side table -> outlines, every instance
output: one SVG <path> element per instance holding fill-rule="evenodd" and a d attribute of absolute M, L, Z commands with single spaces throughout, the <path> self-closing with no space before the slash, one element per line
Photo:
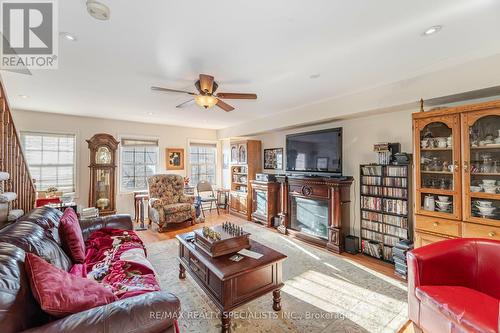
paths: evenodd
<path fill-rule="evenodd" d="M 147 230 L 144 223 L 145 221 L 145 205 L 146 201 L 149 201 L 149 196 L 148 191 L 135 191 L 134 194 L 134 207 L 135 209 L 134 220 L 137 224 L 138 223 L 140 222 L 140 226 L 135 229 L 140 231 L 143 230 Z"/>
<path fill-rule="evenodd" d="M 230 189 L 220 188 L 216 190 L 217 194 L 217 203 L 219 207 L 227 211 L 228 211 L 229 207 L 229 197 Z M 221 199 L 224 198 L 223 200 Z"/>

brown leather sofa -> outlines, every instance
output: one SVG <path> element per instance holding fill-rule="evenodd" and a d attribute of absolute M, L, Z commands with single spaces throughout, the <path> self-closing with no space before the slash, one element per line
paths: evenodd
<path fill-rule="evenodd" d="M 101 306 L 59 319 L 52 318 L 43 312 L 32 295 L 23 265 L 25 252 L 33 253 L 62 269 L 69 270 L 72 264 L 69 258 L 62 249 L 58 232 L 59 220 L 62 213 L 55 209 L 44 207 L 31 211 L 16 222 L 0 230 L 0 333 L 25 332 L 76 332 L 80 333 L 97 332 L 115 332 L 119 333 L 136 332 L 152 333 L 161 332 L 174 332 L 174 320 L 180 311 L 180 302 L 175 295 L 163 291 L 147 293 L 139 296 L 127 298 L 107 305 Z M 84 240 L 94 231 L 106 227 L 131 230 L 133 226 L 129 215 L 115 215 L 91 220 L 80 221 Z"/>

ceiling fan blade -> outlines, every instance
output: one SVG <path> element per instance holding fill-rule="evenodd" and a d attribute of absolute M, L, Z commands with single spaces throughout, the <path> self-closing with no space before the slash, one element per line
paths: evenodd
<path fill-rule="evenodd" d="M 214 77 L 209 75 L 204 74 L 200 74 L 199 77 L 200 82 L 200 86 L 201 92 L 212 94 L 213 90 Z"/>
<path fill-rule="evenodd" d="M 153 86 L 151 88 L 152 91 L 172 92 L 179 93 L 185 93 L 191 95 L 195 95 L 195 93 L 186 91 L 173 89 L 159 87 Z"/>
<path fill-rule="evenodd" d="M 246 93 L 218 93 L 217 96 L 218 98 L 231 99 L 257 99 L 257 95 L 256 94 Z"/>
<path fill-rule="evenodd" d="M 216 105 L 222 109 L 227 112 L 234 110 L 234 109 L 235 108 L 219 99 L 218 100 Z"/>
<path fill-rule="evenodd" d="M 176 108 L 182 108 L 187 106 L 193 103 L 194 101 L 194 99 L 189 99 L 191 100 L 188 100 L 176 106 Z"/>

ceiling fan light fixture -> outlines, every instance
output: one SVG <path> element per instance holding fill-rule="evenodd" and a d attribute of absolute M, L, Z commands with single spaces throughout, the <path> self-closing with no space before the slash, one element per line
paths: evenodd
<path fill-rule="evenodd" d="M 195 99 L 196 104 L 207 109 L 212 107 L 216 105 L 218 101 L 217 98 L 214 97 L 210 95 L 197 95 L 196 94 Z"/>

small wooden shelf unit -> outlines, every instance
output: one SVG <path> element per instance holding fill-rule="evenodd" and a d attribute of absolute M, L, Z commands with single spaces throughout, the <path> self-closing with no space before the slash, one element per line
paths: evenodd
<path fill-rule="evenodd" d="M 244 140 L 240 141 L 230 141 L 231 157 L 230 169 L 231 175 L 231 186 L 229 198 L 229 209 L 230 213 L 238 216 L 251 221 L 252 205 L 252 198 L 251 181 L 255 179 L 256 173 L 261 172 L 262 165 L 261 150 L 261 141 L 255 140 Z"/>
<path fill-rule="evenodd" d="M 410 197 L 411 190 L 411 165 L 391 165 L 369 164 L 360 166 L 360 222 L 362 252 L 373 257 L 393 263 L 392 249 L 401 239 L 412 239 L 412 208 Z"/>

